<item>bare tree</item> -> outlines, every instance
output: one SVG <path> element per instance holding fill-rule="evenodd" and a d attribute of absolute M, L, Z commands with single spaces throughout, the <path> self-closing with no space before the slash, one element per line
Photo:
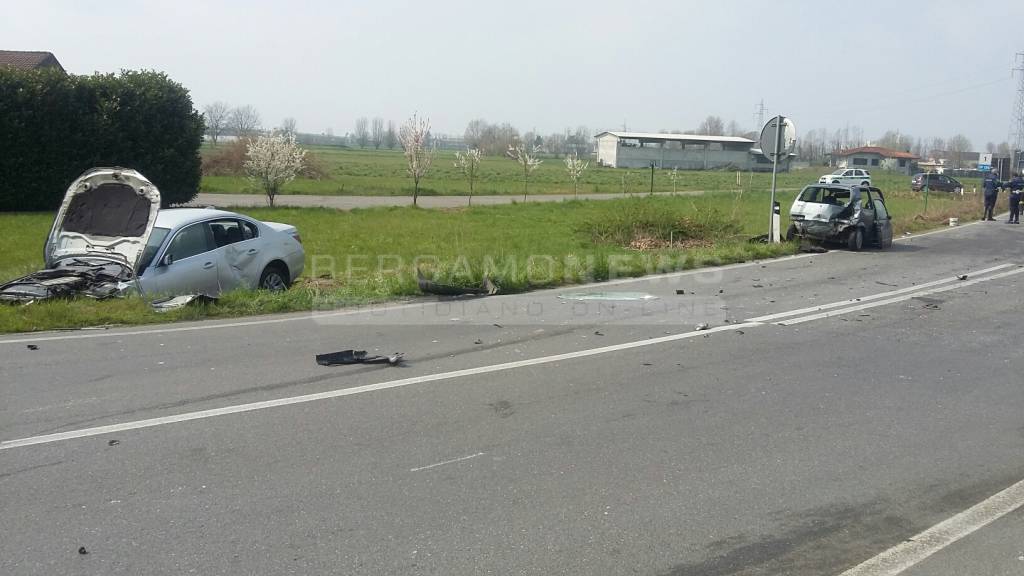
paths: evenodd
<path fill-rule="evenodd" d="M 417 205 L 420 181 L 428 172 L 436 153 L 436 148 L 427 146 L 430 127 L 429 119 L 421 119 L 415 114 L 402 125 L 399 131 L 399 138 L 407 163 L 407 173 L 414 181 L 414 192 L 413 205 Z"/>
<path fill-rule="evenodd" d="M 540 149 L 536 147 L 531 148 L 522 143 L 509 146 L 507 151 L 507 155 L 518 163 L 523 168 L 524 188 L 524 195 L 523 200 L 527 201 L 529 175 L 543 162 L 538 157 Z"/>
<path fill-rule="evenodd" d="M 744 131 L 735 120 L 730 120 L 726 133 L 730 136 L 737 137 L 743 135 Z"/>
<path fill-rule="evenodd" d="M 371 138 L 375 149 L 379 149 L 384 144 L 385 132 L 383 119 L 379 117 L 375 117 L 372 121 L 371 134 Z"/>
<path fill-rule="evenodd" d="M 355 131 L 354 133 L 358 146 L 365 149 L 369 141 L 369 123 L 367 117 L 361 117 L 356 119 L 355 126 Z"/>
<path fill-rule="evenodd" d="M 477 176 L 482 155 L 479 149 L 475 148 L 468 148 L 465 154 L 460 151 L 456 151 L 456 159 L 454 166 L 460 169 L 463 174 L 467 179 L 469 184 L 469 194 L 468 205 L 471 205 L 474 192 L 474 183 Z"/>
<path fill-rule="evenodd" d="M 577 127 L 572 139 L 571 152 L 584 156 L 589 156 L 592 150 L 593 140 L 591 131 L 588 127 L 581 125 Z"/>
<path fill-rule="evenodd" d="M 898 131 L 888 130 L 878 142 L 879 146 L 901 151 L 909 151 L 913 146 L 914 138 L 907 134 L 903 134 Z"/>
<path fill-rule="evenodd" d="M 574 153 L 571 155 L 566 155 L 564 160 L 568 174 L 574 185 L 574 197 L 578 199 L 578 182 L 583 173 L 589 167 L 589 162 L 581 160 L 578 154 Z"/>
<path fill-rule="evenodd" d="M 206 106 L 203 113 L 207 136 L 215 147 L 220 136 L 227 127 L 231 112 L 229 105 L 224 102 L 218 101 Z"/>
<path fill-rule="evenodd" d="M 948 143 L 949 151 L 954 155 L 955 161 L 955 167 L 959 170 L 962 166 L 962 162 L 963 154 L 969 151 L 972 146 L 970 140 L 962 134 L 957 134 L 949 139 Z"/>
<path fill-rule="evenodd" d="M 998 144 L 995 151 L 997 155 L 1004 156 L 1010 156 L 1011 152 L 1011 148 L 1008 142 L 1005 141 Z"/>
<path fill-rule="evenodd" d="M 266 194 L 270 207 L 274 207 L 276 196 L 284 184 L 294 179 L 303 167 L 305 151 L 296 144 L 294 135 L 275 134 L 268 136 L 260 136 L 249 141 L 247 149 L 244 167 L 251 181 L 261 186 Z"/>
<path fill-rule="evenodd" d="M 296 128 L 296 122 L 295 118 L 291 117 L 283 118 L 280 132 L 286 136 L 293 136 L 297 135 Z"/>
<path fill-rule="evenodd" d="M 398 140 L 397 134 L 394 122 L 389 120 L 387 125 L 387 129 L 384 137 L 385 145 L 388 149 L 393 150 L 397 144 Z"/>
<path fill-rule="evenodd" d="M 483 137 L 488 125 L 486 121 L 482 119 L 474 119 L 469 122 L 464 132 L 464 139 L 467 146 L 476 149 L 480 149 L 483 143 Z"/>
<path fill-rule="evenodd" d="M 234 131 L 236 136 L 240 138 L 247 138 L 253 136 L 261 128 L 261 120 L 258 112 L 252 105 L 247 105 L 234 108 L 229 121 L 230 128 Z"/>
<path fill-rule="evenodd" d="M 708 116 L 701 124 L 697 131 L 700 135 L 710 135 L 719 136 L 724 135 L 724 125 L 722 119 L 716 116 Z"/>
<path fill-rule="evenodd" d="M 555 156 L 558 157 L 566 153 L 567 139 L 564 133 L 551 133 L 545 140 L 545 148 L 546 152 Z"/>

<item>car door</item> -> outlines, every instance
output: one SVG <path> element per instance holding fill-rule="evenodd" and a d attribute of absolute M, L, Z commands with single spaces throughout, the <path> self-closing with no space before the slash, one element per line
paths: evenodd
<path fill-rule="evenodd" d="M 157 293 L 172 295 L 187 294 L 204 294 L 214 296 L 220 293 L 217 256 L 214 252 L 215 248 L 209 226 L 204 221 L 186 226 L 178 230 L 168 244 L 158 263 L 152 270 L 153 278 L 152 283 Z"/>
<path fill-rule="evenodd" d="M 880 192 L 871 191 L 874 217 L 874 225 L 876 238 L 880 248 L 885 249 L 891 247 L 893 242 L 893 237 L 891 217 L 884 202 L 884 198 Z"/>
<path fill-rule="evenodd" d="M 844 171 L 840 184 L 852 184 L 856 179 L 856 170 L 852 169 Z"/>
<path fill-rule="evenodd" d="M 242 218 L 225 218 L 209 222 L 215 243 L 218 262 L 218 274 L 222 290 L 229 290 L 240 287 L 256 288 L 264 259 L 263 240 L 260 235 L 259 227 L 254 223 Z"/>

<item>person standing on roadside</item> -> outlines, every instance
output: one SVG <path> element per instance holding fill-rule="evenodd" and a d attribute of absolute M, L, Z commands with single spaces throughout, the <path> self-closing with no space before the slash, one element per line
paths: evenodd
<path fill-rule="evenodd" d="M 982 220 L 995 221 L 993 214 L 998 196 L 998 189 L 1004 185 L 999 181 L 994 173 L 990 171 L 985 176 L 983 182 L 984 214 Z"/>
<path fill-rule="evenodd" d="M 1024 191 L 1024 178 L 1020 173 L 1016 173 L 1010 181 L 1004 185 L 1010 189 L 1009 198 L 1009 202 L 1010 214 L 1008 223 L 1020 224 L 1020 207 L 1022 196 L 1022 191 Z"/>

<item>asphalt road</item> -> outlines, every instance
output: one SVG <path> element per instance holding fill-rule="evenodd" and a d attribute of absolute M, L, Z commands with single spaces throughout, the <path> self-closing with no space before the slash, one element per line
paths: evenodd
<path fill-rule="evenodd" d="M 902 240 L 890 251 L 833 252 L 613 283 L 471 300 L 420 300 L 385 309 L 327 312 L 144 328 L 0 336 L 0 574 L 647 574 L 651 575 L 840 574 L 883 554 L 911 557 L 893 546 L 939 544 L 903 572 L 909 576 L 1024 573 L 1024 499 L 1011 490 L 1024 478 L 1024 329 L 1021 322 L 1024 228 L 985 222 Z M 313 354 L 349 348 L 407 353 L 404 366 L 317 366 Z M 657 299 L 602 301 L 565 298 L 596 291 L 651 295 Z M 926 530 L 954 518 L 937 538 Z"/>

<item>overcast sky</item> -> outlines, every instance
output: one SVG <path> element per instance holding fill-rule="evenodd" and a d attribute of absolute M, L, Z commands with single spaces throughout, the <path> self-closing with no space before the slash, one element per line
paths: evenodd
<path fill-rule="evenodd" d="M 144 68 L 163 71 L 189 89 L 198 109 L 215 100 L 256 106 L 268 128 L 294 116 L 300 131 L 346 133 L 360 115 L 400 121 L 415 112 L 430 117 L 436 133 L 461 134 L 470 119 L 480 118 L 546 133 L 585 124 L 593 131 L 623 128 L 638 131 L 694 128 L 709 114 L 753 130 L 756 107 L 763 98 L 769 114 L 792 116 L 798 130 L 860 126 L 869 140 L 893 128 L 917 137 L 968 135 L 976 149 L 1007 139 L 1016 82 L 1010 75 L 1015 52 L 1024 51 L 1024 1 L 979 2 L 955 1 L 658 1 L 394 1 L 152 2 L 37 0 L 5 3 L 0 24 L 0 49 L 52 51 L 70 73 L 82 74 Z"/>

